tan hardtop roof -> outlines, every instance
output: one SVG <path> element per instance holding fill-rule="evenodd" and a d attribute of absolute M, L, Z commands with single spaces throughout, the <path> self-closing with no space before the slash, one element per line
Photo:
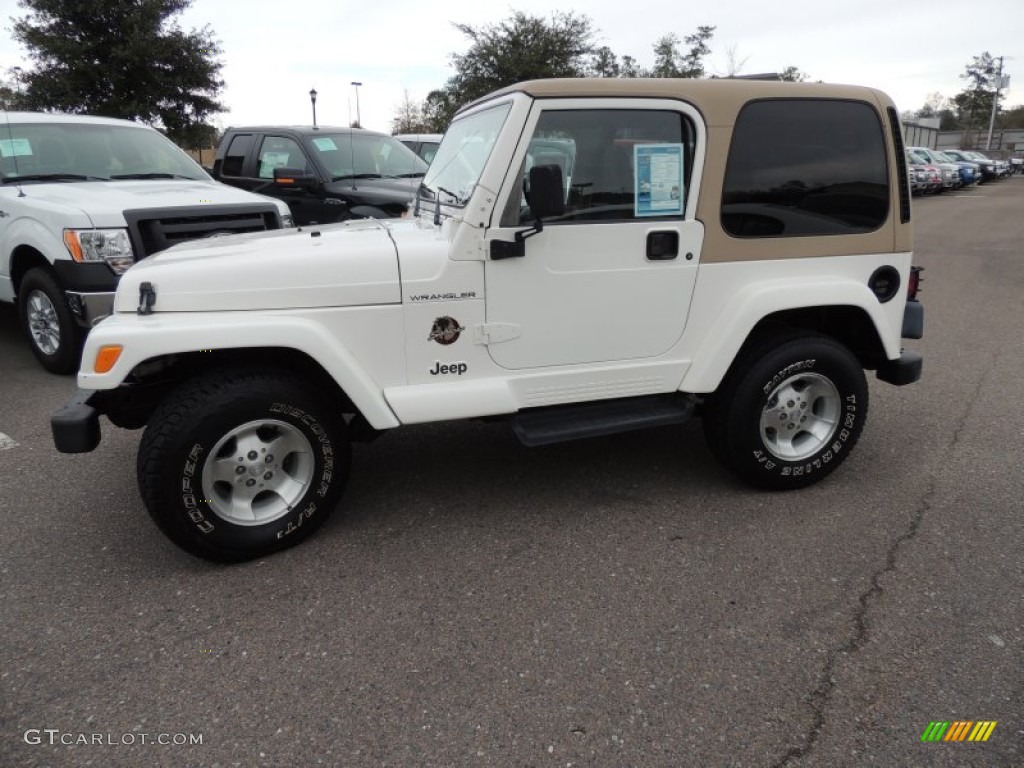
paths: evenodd
<path fill-rule="evenodd" d="M 821 97 L 870 101 L 883 108 L 892 104 L 888 96 L 876 89 L 860 86 L 819 83 L 802 83 L 737 79 L 622 78 L 566 78 L 525 81 L 496 91 L 475 101 L 464 109 L 507 94 L 521 92 L 538 99 L 602 97 L 679 99 L 692 103 L 704 114 L 709 124 L 727 125 L 732 123 L 739 108 L 748 100 L 770 98 L 810 98 Z"/>

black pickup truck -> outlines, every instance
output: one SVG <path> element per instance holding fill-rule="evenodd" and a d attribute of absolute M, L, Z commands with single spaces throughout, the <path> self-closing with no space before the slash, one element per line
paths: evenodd
<path fill-rule="evenodd" d="M 287 203 L 297 225 L 330 223 L 351 218 L 388 218 L 401 216 L 411 202 L 428 166 L 424 161 L 399 141 L 388 135 L 365 130 L 323 126 L 317 127 L 256 126 L 228 128 L 218 146 L 213 169 L 213 177 L 224 183 L 277 198 Z"/>

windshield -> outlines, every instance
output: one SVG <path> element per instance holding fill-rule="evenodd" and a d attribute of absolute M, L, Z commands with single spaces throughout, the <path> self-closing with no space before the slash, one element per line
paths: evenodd
<path fill-rule="evenodd" d="M 318 158 L 333 180 L 352 178 L 414 178 L 423 176 L 427 168 L 426 162 L 399 141 L 390 136 L 354 133 L 326 133 L 310 137 L 309 142 Z"/>
<path fill-rule="evenodd" d="M 68 123 L 11 124 L 5 127 L 0 143 L 0 174 L 4 181 L 82 181 L 91 180 L 165 178 L 209 179 L 198 164 L 157 131 L 139 127 L 72 122 Z"/>
<path fill-rule="evenodd" d="M 511 108 L 511 102 L 506 102 L 457 120 L 451 126 L 445 135 L 420 189 L 421 193 L 432 199 L 439 198 L 441 202 L 462 206 L 467 202 L 478 182 L 498 135 Z"/>

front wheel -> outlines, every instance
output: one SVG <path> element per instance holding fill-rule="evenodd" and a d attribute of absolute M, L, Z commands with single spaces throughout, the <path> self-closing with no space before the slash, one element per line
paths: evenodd
<path fill-rule="evenodd" d="M 861 364 L 845 347 L 825 336 L 804 335 L 770 338 L 744 352 L 718 390 L 704 405 L 704 429 L 715 457 L 747 482 L 762 489 L 787 490 L 805 487 L 822 479 L 844 461 L 862 432 L 868 406 L 868 387 Z"/>
<path fill-rule="evenodd" d="M 28 336 L 32 351 L 42 366 L 52 373 L 65 374 L 75 371 L 79 365 L 81 347 L 84 334 L 76 322 L 67 304 L 63 290 L 52 275 L 42 268 L 33 268 L 27 272 L 21 282 L 18 292 L 18 304 L 21 323 Z"/>
<path fill-rule="evenodd" d="M 152 416 L 141 441 L 138 456 L 138 484 L 148 512 L 161 530 L 181 548 L 205 559 L 222 562 L 244 561 L 284 549 L 305 539 L 323 523 L 339 501 L 349 473 L 350 447 L 343 415 L 308 391 L 299 380 L 285 374 L 236 371 L 198 378 L 176 390 Z"/>

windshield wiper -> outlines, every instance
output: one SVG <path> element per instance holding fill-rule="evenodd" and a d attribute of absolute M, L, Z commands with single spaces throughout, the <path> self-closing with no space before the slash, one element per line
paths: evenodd
<path fill-rule="evenodd" d="M 103 177 L 99 177 L 65 173 L 55 173 L 51 174 L 32 174 L 3 177 L 2 180 L 4 184 L 28 181 L 84 181 L 97 180 L 108 181 Z"/>
<path fill-rule="evenodd" d="M 145 173 L 136 173 L 111 175 L 109 179 L 115 179 L 119 180 L 124 179 L 138 180 L 159 179 L 178 179 L 199 180 L 194 177 L 178 174 L 163 172 L 149 172 Z"/>
<path fill-rule="evenodd" d="M 412 172 L 410 173 L 399 174 L 393 178 L 420 178 L 425 176 L 425 172 Z"/>
<path fill-rule="evenodd" d="M 333 181 L 347 179 L 371 179 L 382 178 L 380 173 L 361 173 L 357 174 L 350 174 L 331 177 Z"/>
<path fill-rule="evenodd" d="M 457 205 L 463 205 L 466 201 L 461 198 L 456 194 L 445 188 L 438 185 L 437 189 L 442 192 L 450 196 Z"/>

